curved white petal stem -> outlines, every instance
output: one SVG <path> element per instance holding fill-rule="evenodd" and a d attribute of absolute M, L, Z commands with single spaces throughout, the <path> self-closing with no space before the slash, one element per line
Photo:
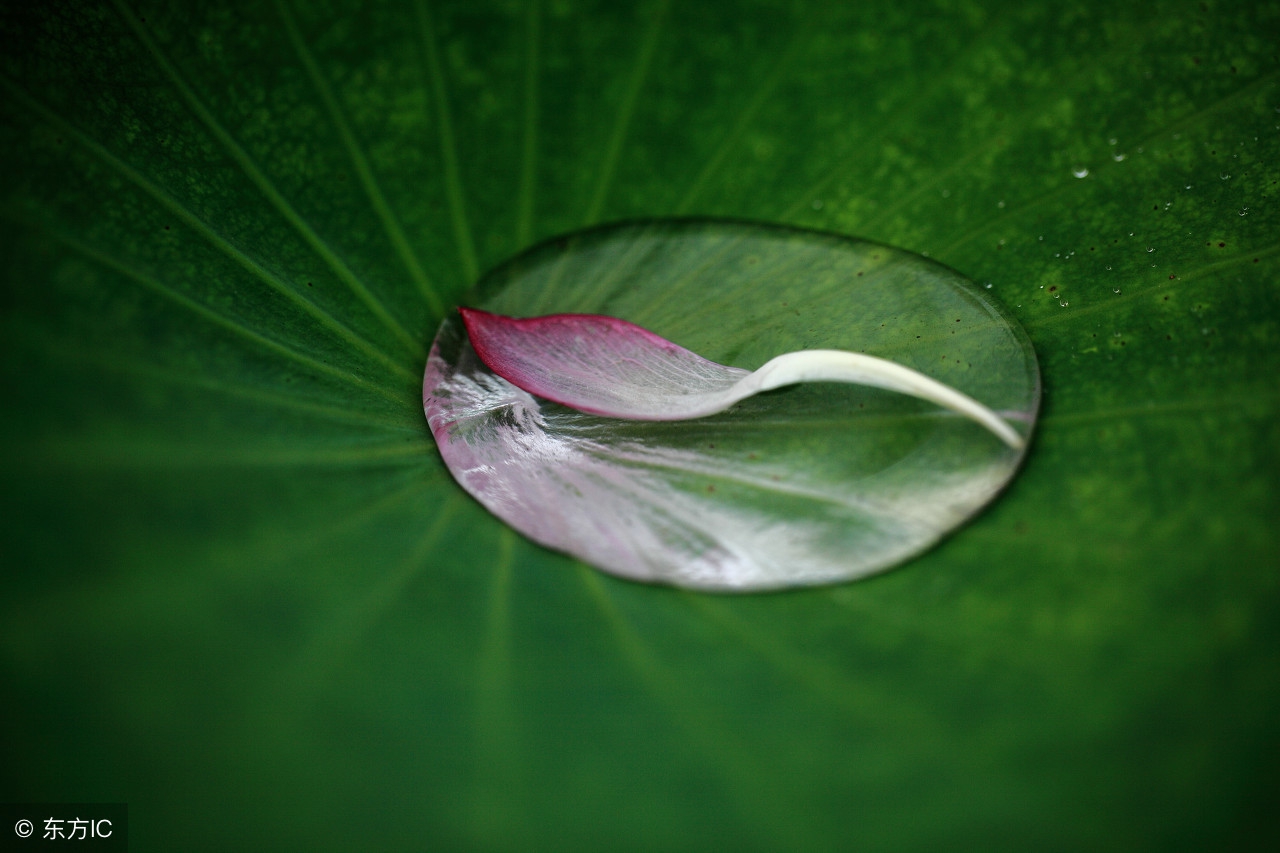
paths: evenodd
<path fill-rule="evenodd" d="M 867 385 L 905 394 L 929 401 L 969 418 L 984 426 L 1012 448 L 1021 449 L 1024 445 L 1024 438 L 995 412 L 968 396 L 946 385 L 907 367 L 878 357 L 838 350 L 802 350 L 777 356 L 722 394 L 730 400 L 702 414 L 711 414 L 755 393 L 801 382 L 828 381 Z"/>

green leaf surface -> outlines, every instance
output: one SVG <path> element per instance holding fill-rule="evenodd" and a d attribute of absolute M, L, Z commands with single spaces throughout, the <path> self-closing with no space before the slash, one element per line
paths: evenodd
<path fill-rule="evenodd" d="M 1271 847 L 1278 833 L 1270 810 L 1280 783 L 1280 496 L 1280 288 L 1280 7 L 1275 2 L 1122 4 L 702 2 L 122 3 L 7 4 L 0 14 L 0 214 L 3 218 L 0 677 L 5 685 L 4 796 L 7 800 L 129 801 L 133 849 L 1135 849 Z M 443 469 L 422 416 L 419 386 L 430 336 L 481 273 L 538 241 L 600 221 L 689 214 L 765 220 L 851 234 L 925 254 L 987 285 L 1031 335 L 1046 388 L 1036 440 L 1011 490 L 965 530 L 899 572 L 841 587 L 727 599 L 617 581 L 519 539 L 462 493 Z"/>

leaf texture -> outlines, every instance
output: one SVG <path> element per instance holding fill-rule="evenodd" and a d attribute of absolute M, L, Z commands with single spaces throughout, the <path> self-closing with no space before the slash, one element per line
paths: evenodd
<path fill-rule="evenodd" d="M 1101 2 L 464 0 L 221 2 L 0 3 L 0 683 L 4 683 L 3 801 L 129 802 L 131 850 L 498 850 L 1274 850 L 1280 707 L 1280 398 L 1279 11 L 1274 2 Z M 1028 382 L 994 370 L 1018 344 L 982 334 L 1007 315 L 1034 341 L 1045 396 L 1022 471 L 991 507 L 905 569 L 857 583 L 751 596 L 709 596 L 615 579 L 513 533 L 454 483 L 422 415 L 422 374 L 433 334 L 459 303 L 514 317 L 569 312 L 619 316 L 719 363 L 753 371 L 779 352 L 825 346 L 889 358 L 961 390 L 1024 429 Z M 867 239 L 834 270 L 821 239 L 787 240 L 798 275 L 770 268 L 732 232 L 684 229 L 679 239 L 592 239 L 586 226 L 679 215 L 764 221 Z M 854 480 L 945 423 L 928 405 L 897 396 L 803 386 L 784 390 L 807 416 L 881 405 L 875 423 L 914 423 L 899 445 L 830 476 Z M 875 253 L 887 243 L 965 273 L 980 297 L 931 303 L 906 284 L 930 267 Z M 730 443 L 687 432 L 683 449 L 763 455 L 747 423 Z M 855 435 L 844 422 L 797 436 L 788 453 L 832 456 L 821 437 Z M 560 233 L 572 244 L 521 254 Z"/>

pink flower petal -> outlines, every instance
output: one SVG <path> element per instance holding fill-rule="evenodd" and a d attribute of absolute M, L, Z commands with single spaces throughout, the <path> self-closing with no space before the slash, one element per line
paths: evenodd
<path fill-rule="evenodd" d="M 980 423 L 1012 448 L 1021 449 L 1023 437 L 994 412 L 964 394 L 902 365 L 867 355 L 831 350 L 807 350 L 779 355 L 754 372 L 717 364 L 631 323 L 612 317 L 582 314 L 559 314 L 520 320 L 470 308 L 459 309 L 476 353 L 493 372 L 525 391 L 584 412 L 618 418 L 658 421 L 693 419 L 720 412 L 756 393 L 800 382 L 831 381 L 874 386 L 928 400 Z"/>
<path fill-rule="evenodd" d="M 680 420 L 695 416 L 689 413 L 709 395 L 722 394 L 750 372 L 717 364 L 631 323 L 613 317 L 583 314 L 561 314 L 525 319 L 511 318 L 465 307 L 460 309 L 471 343 L 483 362 L 495 373 L 529 393 L 588 413 L 640 420 Z"/>

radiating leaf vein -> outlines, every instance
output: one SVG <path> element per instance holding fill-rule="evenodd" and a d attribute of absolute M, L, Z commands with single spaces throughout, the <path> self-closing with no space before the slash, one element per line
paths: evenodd
<path fill-rule="evenodd" d="M 242 147 L 211 113 L 190 88 L 177 69 L 166 57 L 145 27 L 124 4 L 123 0 L 114 0 L 119 12 L 194 113 L 215 136 L 231 157 L 276 209 L 369 310 L 396 336 L 416 359 L 426 355 L 421 343 L 400 324 L 355 274 L 281 194 Z"/>
<path fill-rule="evenodd" d="M 451 112 L 443 68 L 439 58 L 438 46 L 430 11 L 425 0 L 418 0 L 416 6 L 431 90 L 431 99 L 435 106 L 435 116 L 451 222 L 459 256 L 468 283 L 473 282 L 478 274 L 478 267 L 472 234 L 466 212 Z"/>
<path fill-rule="evenodd" d="M 367 158 L 350 127 L 331 89 L 300 32 L 285 0 L 277 0 L 276 5 L 290 40 L 342 141 L 368 199 L 384 228 L 391 243 L 432 312 L 438 316 L 444 314 L 444 305 L 410 245 L 398 218 L 384 196 Z"/>
<path fill-rule="evenodd" d="M 70 340 L 38 341 L 26 330 L 27 345 L 39 347 L 43 358 L 75 363 L 81 369 L 125 374 L 145 380 L 248 400 L 274 408 L 293 411 L 333 421 L 350 423 L 392 431 L 420 433 L 423 428 L 420 417 L 395 418 L 378 416 L 352 405 L 338 406 L 310 401 L 275 388 L 267 389 L 240 382 L 229 381 L 197 370 L 176 370 L 160 366 L 152 362 L 129 358 L 95 349 L 84 348 Z M 400 404 L 404 397 L 388 391 L 386 398 Z"/>
<path fill-rule="evenodd" d="M 879 142 L 890 137 L 904 121 L 919 116 L 921 106 L 940 94 L 945 84 L 949 82 L 955 70 L 972 57 L 980 55 L 994 31 L 993 23 L 988 23 L 982 30 L 968 39 L 942 72 L 928 77 L 911 92 L 891 111 L 890 115 L 874 124 L 874 134 L 862 130 L 849 147 L 849 153 L 836 159 L 835 164 L 797 196 L 795 201 L 778 213 L 778 220 L 786 222 L 793 221 L 835 181 L 861 160 L 856 153 L 875 150 Z"/>
<path fill-rule="evenodd" d="M 229 241 L 162 189 L 62 118 L 35 100 L 4 75 L 0 75 L 0 83 L 14 97 L 47 122 L 53 125 L 145 192 L 243 268 L 327 329 L 362 352 L 381 362 L 395 373 L 404 377 L 415 377 L 397 360 L 392 358 L 316 305 Z"/>
<path fill-rule="evenodd" d="M 377 394 L 393 402 L 400 403 L 404 398 L 401 393 L 366 379 L 359 375 L 302 353 L 274 339 L 251 329 L 238 320 L 226 316 L 154 278 L 139 271 L 122 261 L 112 257 L 68 235 L 52 233 L 55 238 L 90 259 L 126 277 L 217 326 L 233 333 L 264 349 L 283 357 L 319 374 L 327 375 Z"/>
<path fill-rule="evenodd" d="M 658 0 L 637 56 L 636 62 L 620 105 L 599 171 L 595 189 L 583 219 L 583 224 L 592 224 L 598 220 L 613 179 L 620 153 L 631 121 L 636 111 L 640 92 L 649 70 L 670 0 Z"/>
<path fill-rule="evenodd" d="M 517 199 L 517 217 L 516 240 L 519 247 L 525 246 L 532 240 L 532 226 L 535 201 L 537 158 L 537 127 L 539 119 L 539 58 L 541 34 L 541 0 L 528 0 L 526 12 L 526 32 L 522 145 L 520 178 Z"/>
<path fill-rule="evenodd" d="M 738 118 L 728 133 L 723 136 L 719 144 L 689 186 L 685 194 L 677 204 L 674 211 L 676 215 L 687 214 L 713 174 L 717 171 L 755 119 L 758 112 L 770 98 L 798 55 L 802 54 L 813 31 L 817 26 L 822 15 L 817 11 L 804 16 L 802 23 L 793 34 L 786 48 L 745 108 L 739 113 Z"/>

